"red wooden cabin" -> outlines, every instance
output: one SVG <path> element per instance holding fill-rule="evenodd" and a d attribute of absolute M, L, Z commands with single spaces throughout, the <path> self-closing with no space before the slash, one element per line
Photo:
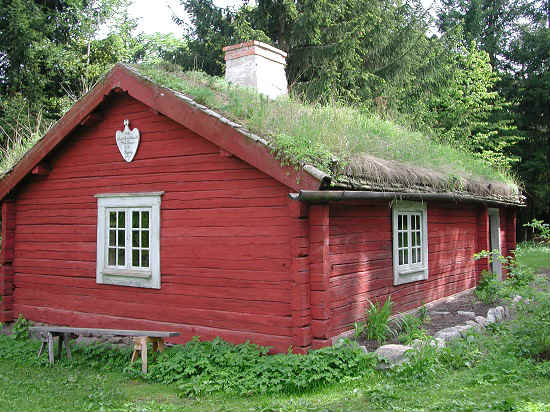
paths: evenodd
<path fill-rule="evenodd" d="M 0 182 L 0 198 L 2 202 L 2 235 L 0 289 L 0 321 L 12 321 L 20 314 L 34 321 L 71 326 L 180 331 L 174 342 L 184 342 L 197 335 L 206 340 L 218 336 L 235 343 L 249 340 L 285 352 L 291 345 L 298 352 L 323 347 L 363 315 L 369 301 L 391 297 L 398 312 L 474 287 L 487 261 L 472 261 L 473 252 L 498 246 L 504 254 L 515 247 L 515 201 L 463 195 L 458 201 L 452 193 L 394 192 L 366 190 L 328 191 L 330 177 L 310 166 L 298 170 L 280 165 L 261 138 L 174 91 L 155 84 L 124 65 L 117 65 L 90 93 L 78 102 Z M 122 130 L 125 119 L 140 132 L 139 146 L 131 162 L 126 161 L 117 147 L 115 131 Z"/>

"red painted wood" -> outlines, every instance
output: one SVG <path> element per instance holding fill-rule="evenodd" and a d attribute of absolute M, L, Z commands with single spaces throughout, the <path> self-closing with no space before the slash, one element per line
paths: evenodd
<path fill-rule="evenodd" d="M 16 308 L 24 308 L 33 320 L 54 323 L 65 314 L 75 312 L 75 322 L 95 319 L 106 327 L 144 322 L 174 324 L 190 338 L 190 330 L 204 330 L 210 338 L 217 332 L 222 337 L 236 341 L 245 336 L 258 343 L 273 345 L 286 351 L 290 344 L 308 348 L 311 343 L 311 319 L 309 293 L 305 278 L 309 272 L 307 226 L 303 208 L 289 208 L 288 188 L 235 157 L 219 156 L 214 145 L 162 116 L 153 116 L 146 106 L 120 94 L 111 98 L 102 107 L 103 122 L 71 134 L 48 159 L 52 167 L 50 174 L 43 179 L 26 181 L 17 189 L 17 222 L 7 219 L 15 230 L 14 295 Z M 96 284 L 96 252 L 97 193 L 107 193 L 164 190 L 161 208 L 161 290 L 156 290 Z M 113 135 L 126 118 L 131 118 L 131 126 L 140 128 L 142 140 L 134 161 L 128 164 L 120 157 Z M 157 131 L 152 139 L 148 131 L 160 130 L 169 129 L 170 140 Z M 288 242 L 291 235 L 295 237 L 295 242 Z M 123 109 L 130 107 L 131 116 Z"/>
<path fill-rule="evenodd" d="M 474 263 L 472 255 L 479 250 L 478 226 L 480 222 L 479 208 L 467 206 L 459 208 L 452 208 L 447 205 L 430 202 L 428 206 L 428 228 L 429 274 L 428 280 L 393 286 L 393 273 L 391 223 L 391 211 L 385 203 L 374 203 L 370 205 L 340 205 L 330 206 L 330 259 L 331 267 L 329 295 L 330 334 L 333 336 L 351 327 L 354 321 L 363 318 L 370 301 L 383 301 L 390 295 L 396 312 L 411 309 L 420 305 L 461 291 L 475 286 L 479 264 Z M 316 305 L 322 298 L 312 292 L 312 305 Z"/>
<path fill-rule="evenodd" d="M 181 334 L 177 337 L 171 338 L 167 341 L 174 343 L 185 343 L 194 336 L 198 336 L 204 340 L 211 340 L 217 336 L 221 336 L 228 341 L 236 344 L 251 341 L 266 346 L 271 346 L 274 352 L 286 352 L 291 345 L 291 339 L 286 336 L 278 336 L 270 334 L 265 334 L 218 328 L 148 320 L 86 313 L 75 310 L 66 310 L 43 307 L 22 305 L 16 304 L 14 308 L 14 313 L 22 313 L 26 318 L 35 320 L 39 322 L 49 323 L 66 326 L 122 329 L 127 328 L 141 330 L 175 331 Z"/>
<path fill-rule="evenodd" d="M 279 161 L 275 159 L 265 145 L 251 140 L 230 126 L 207 114 L 188 105 L 170 89 L 160 87 L 136 75 L 122 65 L 116 65 L 94 88 L 74 105 L 35 146 L 30 152 L 14 169 L 10 174 L 0 181 L 0 199 L 2 199 L 35 167 L 57 146 L 68 136 L 72 136 L 74 131 L 85 128 L 95 128 L 98 124 L 107 126 L 116 123 L 116 119 L 103 119 L 100 123 L 96 123 L 97 118 L 106 115 L 102 112 L 92 115 L 96 118 L 92 123 L 88 122 L 92 113 L 112 91 L 119 93 L 125 91 L 136 100 L 149 107 L 145 110 L 140 110 L 138 102 L 134 102 L 126 107 L 115 110 L 115 114 L 123 114 L 131 121 L 137 121 L 129 114 L 142 112 L 141 118 L 156 124 L 164 118 L 154 113 L 161 113 L 176 122 L 204 137 L 211 142 L 279 181 L 294 190 L 305 189 L 317 189 L 320 183 L 309 174 L 302 171 L 297 171 L 290 167 L 282 167 Z M 150 121 L 152 116 L 156 122 Z"/>

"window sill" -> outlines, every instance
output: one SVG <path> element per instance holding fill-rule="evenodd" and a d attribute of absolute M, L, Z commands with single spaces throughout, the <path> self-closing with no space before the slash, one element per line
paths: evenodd
<path fill-rule="evenodd" d="M 394 285 L 399 285 L 413 282 L 417 281 L 426 280 L 428 277 L 427 268 L 415 268 L 413 269 L 409 269 L 398 273 L 398 274 L 394 279 Z"/>
<path fill-rule="evenodd" d="M 107 269 L 100 272 L 104 275 L 109 276 L 116 276 L 127 277 L 147 279 L 151 278 L 153 272 L 149 271 L 128 270 L 124 269 Z"/>

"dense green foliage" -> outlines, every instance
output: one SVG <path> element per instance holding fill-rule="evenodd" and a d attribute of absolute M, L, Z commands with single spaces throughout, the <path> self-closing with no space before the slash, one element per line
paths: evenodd
<path fill-rule="evenodd" d="M 307 356 L 290 354 L 267 355 L 268 348 L 248 343 L 237 345 L 233 345 L 218 339 L 205 343 L 195 339 L 185 345 L 176 347 L 164 352 L 151 367 L 146 379 L 154 382 L 176 383 L 184 396 L 199 395 L 221 391 L 242 395 L 270 393 L 291 393 L 314 389 L 330 383 L 360 377 L 374 366 L 376 360 L 373 354 L 365 354 L 358 346 L 330 347 L 310 352 Z"/>
<path fill-rule="evenodd" d="M 525 183 L 525 191 L 530 207 L 520 214 L 521 224 L 537 217 L 550 221 L 550 47 L 550 2 L 544 0 L 443 0 L 438 16 L 439 29 L 446 34 L 459 28 L 463 31 L 464 45 L 474 41 L 475 45 L 488 53 L 492 66 L 497 72 L 500 78 L 494 89 L 509 105 L 502 107 L 506 111 L 499 110 L 501 119 L 511 119 L 516 129 L 515 134 L 522 137 L 521 142 L 511 149 L 511 154 L 522 160 L 513 167 Z"/>
<path fill-rule="evenodd" d="M 353 105 L 363 112 L 394 120 L 403 126 L 460 149 L 470 151 L 500 170 L 510 170 L 523 180 L 529 207 L 520 214 L 521 224 L 535 218 L 550 218 L 549 162 L 550 156 L 550 97 L 549 8 L 547 0 L 444 0 L 434 16 L 439 32 L 434 34 L 434 22 L 419 0 L 392 1 L 388 0 L 260 0 L 232 8 L 219 8 L 210 0 L 180 0 L 190 17 L 190 22 L 174 19 L 186 28 L 184 37 L 136 34 L 136 22 L 127 14 L 128 0 L 1 0 L 0 8 L 0 145 L 6 154 L 26 148 L 116 61 L 135 63 L 175 63 L 187 70 L 202 70 L 211 75 L 222 75 L 224 68 L 222 46 L 252 39 L 268 42 L 288 52 L 287 74 L 292 93 L 306 102 Z M 276 136 L 281 146 L 301 148 L 309 137 L 282 133 Z M 325 150 L 321 147 L 313 147 L 314 157 Z M 308 157 L 311 153 L 298 151 L 297 155 Z"/>

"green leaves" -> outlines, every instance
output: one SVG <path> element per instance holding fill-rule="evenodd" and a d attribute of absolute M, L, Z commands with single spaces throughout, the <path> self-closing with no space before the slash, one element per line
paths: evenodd
<path fill-rule="evenodd" d="M 195 338 L 183 347 L 172 348 L 164 352 L 151 367 L 146 379 L 156 382 L 177 384 L 183 395 L 194 396 L 221 391 L 243 396 L 252 394 L 301 392 L 339 381 L 345 377 L 360 376 L 375 365 L 374 355 L 365 355 L 356 345 L 337 348 L 332 347 L 310 352 L 308 355 L 285 354 L 267 355 L 268 348 L 249 343 L 233 345 L 217 338 L 212 341 L 202 342 Z"/>

